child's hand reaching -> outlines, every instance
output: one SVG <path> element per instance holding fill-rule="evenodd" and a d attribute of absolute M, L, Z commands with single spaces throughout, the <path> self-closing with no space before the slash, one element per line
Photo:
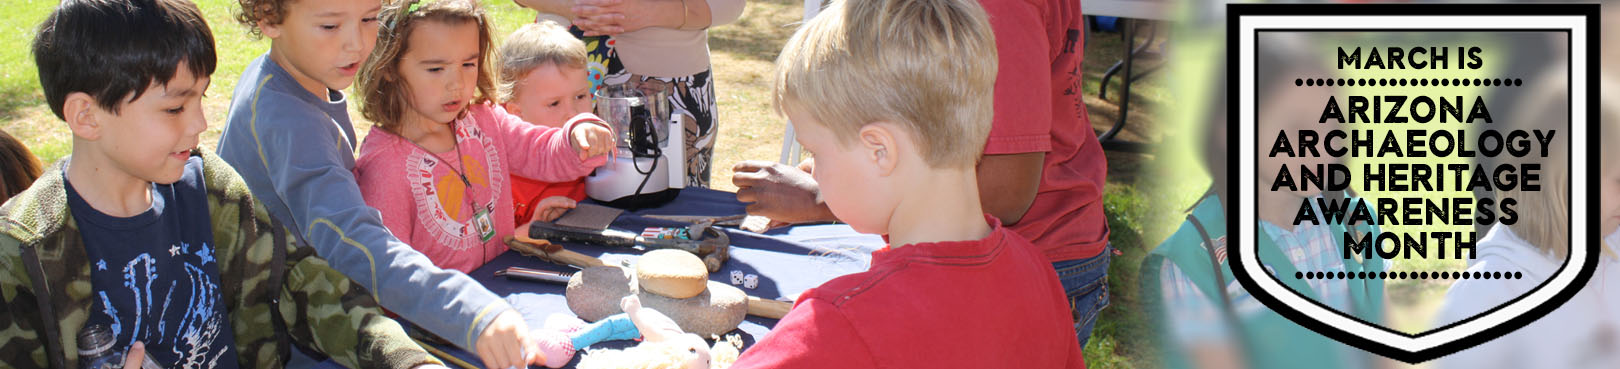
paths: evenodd
<path fill-rule="evenodd" d="M 591 115 L 587 120 L 577 116 L 573 118 L 576 122 L 569 133 L 569 141 L 582 160 L 606 154 L 611 154 L 616 147 L 613 132 L 607 128 L 605 123 Z M 581 113 L 586 116 L 591 113 Z"/>
<path fill-rule="evenodd" d="M 497 316 L 481 333 L 476 343 L 477 354 L 484 364 L 485 368 L 498 369 L 524 368 L 533 363 L 540 363 L 543 359 L 538 351 L 530 349 L 535 344 L 529 336 L 530 330 L 520 315 L 514 310 L 507 310 Z"/>
<path fill-rule="evenodd" d="M 555 220 L 565 213 L 570 209 L 575 208 L 577 204 L 574 200 L 564 196 L 552 196 L 543 199 L 537 204 L 530 221 L 543 221 L 550 222 Z"/>

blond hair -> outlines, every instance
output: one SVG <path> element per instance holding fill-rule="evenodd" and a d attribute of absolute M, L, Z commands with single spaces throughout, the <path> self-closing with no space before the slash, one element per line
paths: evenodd
<path fill-rule="evenodd" d="M 1602 158 L 1615 158 L 1620 157 L 1620 98 L 1615 98 L 1620 91 L 1620 83 L 1606 75 L 1600 81 L 1600 113 L 1599 127 L 1600 131 L 1600 147 Z M 1600 160 L 1603 172 L 1614 170 L 1620 165 L 1620 160 Z"/>
<path fill-rule="evenodd" d="M 386 5 L 379 16 L 382 25 L 376 46 L 357 76 L 362 116 L 380 128 L 395 132 L 410 104 L 409 89 L 400 73 L 399 64 L 403 55 L 407 53 L 409 36 L 421 21 L 432 21 L 450 25 L 458 25 L 474 22 L 479 30 L 479 54 L 475 96 L 468 105 L 488 103 L 495 93 L 491 64 L 493 44 L 489 19 L 484 10 L 473 0 L 404 0 Z"/>
<path fill-rule="evenodd" d="M 902 125 L 919 142 L 919 154 L 932 167 L 955 168 L 975 166 L 986 142 L 993 113 L 993 89 L 998 68 L 994 37 L 984 10 L 973 0 L 889 0 L 855 1 L 837 1 L 794 34 L 777 59 L 772 104 L 779 115 L 789 110 L 806 113 L 835 133 L 843 144 L 854 141 L 861 126 L 881 120 Z"/>
<path fill-rule="evenodd" d="M 515 99 L 517 82 L 536 68 L 547 64 L 583 70 L 587 64 L 587 51 L 584 43 L 571 34 L 561 25 L 553 21 L 546 21 L 539 24 L 527 24 L 510 34 L 499 48 L 498 54 L 500 62 L 498 67 L 497 102 L 507 102 Z"/>
<path fill-rule="evenodd" d="M 1512 198 L 1517 202 L 1513 208 L 1517 213 L 1517 223 L 1508 226 L 1515 234 L 1545 254 L 1552 256 L 1555 260 L 1564 259 L 1568 254 L 1572 240 L 1569 235 L 1571 215 L 1569 204 L 1571 200 L 1569 187 L 1572 183 L 1569 152 L 1572 140 L 1566 132 L 1559 132 L 1562 137 L 1557 137 L 1548 144 L 1547 156 L 1543 158 L 1536 154 L 1528 155 L 1521 159 L 1509 158 L 1497 164 L 1514 164 L 1535 163 L 1540 164 L 1539 191 L 1528 191 L 1524 189 L 1522 175 L 1519 185 L 1507 190 L 1496 190 L 1498 206 L 1503 199 Z M 1561 85 L 1548 83 L 1539 85 L 1519 106 L 1524 109 L 1513 121 L 1519 126 L 1498 127 L 1498 129 L 1526 129 L 1539 128 L 1540 123 L 1572 119 L 1566 108 L 1570 98 Z M 1562 76 L 1563 68 L 1543 74 L 1543 76 Z M 1558 79 L 1549 77 L 1550 82 Z"/>

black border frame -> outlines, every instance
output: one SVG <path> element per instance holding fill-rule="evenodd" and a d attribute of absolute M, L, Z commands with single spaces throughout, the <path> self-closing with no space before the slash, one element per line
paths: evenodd
<path fill-rule="evenodd" d="M 1601 33 L 1598 4 L 1227 4 L 1227 98 L 1228 147 L 1254 151 L 1240 146 L 1239 94 L 1240 52 L 1234 48 L 1239 44 L 1240 18 L 1244 16 L 1430 16 L 1439 15 L 1478 16 L 1580 16 L 1585 18 L 1587 58 L 1586 67 L 1586 118 L 1588 161 L 1586 170 L 1590 173 L 1599 172 L 1601 158 L 1599 146 L 1599 57 Z M 1479 345 L 1523 327 L 1556 309 L 1575 295 L 1589 280 L 1594 272 L 1601 236 L 1593 231 L 1600 227 L 1596 210 L 1589 209 L 1585 217 L 1588 222 L 1587 255 L 1571 286 L 1523 315 L 1512 317 L 1505 323 L 1455 341 L 1415 352 L 1408 351 L 1350 333 L 1312 318 L 1266 293 L 1244 267 L 1232 268 L 1235 279 L 1254 297 L 1279 314 L 1322 335 L 1367 351 L 1404 362 L 1416 364 Z M 1241 166 L 1229 166 L 1227 181 L 1232 204 L 1242 204 L 1244 192 L 1240 186 Z M 1423 336 L 1467 322 L 1518 301 L 1520 297 L 1469 318 L 1443 327 L 1415 334 L 1394 331 L 1376 324 L 1368 325 L 1408 337 Z M 1239 246 L 1230 251 L 1236 258 L 1252 246 L 1241 242 L 1240 222 L 1229 222 L 1227 235 Z M 1464 30 L 1479 31 L 1480 27 L 1465 29 L 1416 30 L 1382 29 L 1376 32 L 1397 32 L 1406 31 L 1443 32 Z M 1238 206 L 1227 206 L 1227 219 L 1239 220 Z M 1587 176 L 1587 190 L 1598 188 L 1598 176 Z M 1554 31 L 1522 29 L 1500 30 L 1492 29 L 1488 31 Z M 1571 247 L 1581 244 L 1571 237 Z M 1310 31 L 1332 31 L 1332 29 L 1313 29 Z M 1545 287 L 1546 281 L 1531 291 Z M 1571 49 L 1578 47 L 1571 38 Z M 1567 33 L 1573 29 L 1557 29 Z M 1274 32 L 1284 29 L 1267 29 Z"/>
<path fill-rule="evenodd" d="M 1253 43 L 1259 45 L 1258 36 L 1262 33 L 1272 32 L 1279 33 L 1314 33 L 1387 32 L 1438 32 L 1461 33 L 1561 33 L 1572 43 L 1572 29 L 1514 29 L 1500 28 L 1496 29 L 1480 28 L 1458 29 L 1377 29 L 1327 28 L 1310 29 L 1280 28 L 1256 28 Z M 1411 334 L 1387 328 L 1367 321 L 1327 306 L 1321 302 L 1312 300 L 1313 304 L 1347 318 L 1379 329 L 1388 333 L 1411 337 L 1417 337 L 1467 323 L 1485 315 L 1491 314 L 1508 305 L 1516 303 L 1528 295 L 1535 293 L 1548 284 L 1550 280 L 1542 282 L 1523 295 L 1497 305 L 1485 311 L 1453 323 L 1416 334 Z M 1573 48 L 1566 49 L 1566 78 L 1573 78 Z M 1560 273 L 1568 266 L 1570 260 L 1566 258 L 1553 275 Z M 1566 113 L 1573 117 L 1573 99 L 1566 104 Z M 1566 84 L 1566 95 L 1572 96 L 1573 84 Z M 1573 162 L 1567 162 L 1565 170 L 1573 174 Z M 1573 128 L 1573 122 L 1565 122 L 1566 133 Z M 1573 199 L 1566 199 L 1566 209 L 1572 208 Z M 1566 191 L 1573 193 L 1573 182 L 1566 185 Z M 1576 239 L 1572 229 L 1567 234 L 1571 240 Z M 1271 279 L 1278 280 L 1279 285 L 1283 283 L 1278 277 L 1268 275 Z M 1255 48 L 1254 53 L 1258 61 L 1259 48 Z M 1259 155 L 1253 162 L 1259 168 Z M 1261 138 L 1257 131 L 1256 142 L 1261 142 Z M 1259 187 L 1251 191 L 1258 196 Z M 1253 110 L 1259 111 L 1257 100 Z M 1254 79 L 1258 88 L 1258 74 Z M 1572 214 L 1566 213 L 1566 217 L 1573 218 Z"/>

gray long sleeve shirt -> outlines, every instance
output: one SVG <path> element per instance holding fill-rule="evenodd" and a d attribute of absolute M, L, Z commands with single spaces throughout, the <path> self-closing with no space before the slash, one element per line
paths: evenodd
<path fill-rule="evenodd" d="M 364 203 L 353 172 L 357 142 L 343 93 L 334 90 L 319 98 L 301 87 L 289 73 L 265 54 L 252 62 L 245 70 L 234 91 L 229 116 L 217 149 L 218 154 L 238 170 L 255 197 L 281 222 L 290 226 L 336 269 L 371 291 L 381 305 L 415 324 L 468 350 L 474 350 L 477 337 L 494 317 L 511 308 L 508 303 L 461 272 L 438 268 L 426 257 L 392 235 L 383 224 L 378 211 Z"/>

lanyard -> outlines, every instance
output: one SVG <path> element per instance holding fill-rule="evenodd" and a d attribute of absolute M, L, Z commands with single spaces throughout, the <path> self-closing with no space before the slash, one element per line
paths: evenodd
<path fill-rule="evenodd" d="M 482 243 L 486 243 L 494 237 L 493 221 L 490 214 L 493 210 L 493 204 L 484 209 L 480 209 L 475 200 L 473 189 L 464 169 L 466 165 L 460 161 L 463 157 L 460 148 L 460 132 L 454 120 L 451 124 L 453 146 L 456 153 L 457 164 L 449 167 L 452 172 L 456 174 L 464 186 L 465 200 L 470 209 L 474 211 L 471 219 L 475 231 L 479 233 L 481 241 L 480 248 L 481 253 L 485 253 Z M 406 141 L 441 162 L 449 163 L 432 151 L 405 137 Z M 485 260 L 489 259 L 487 255 L 483 255 Z"/>
<path fill-rule="evenodd" d="M 470 182 L 462 169 L 457 167 L 463 167 L 466 165 L 459 160 L 463 157 L 460 148 L 460 138 L 459 131 L 456 127 L 454 122 L 452 122 L 452 144 L 456 153 L 457 165 L 449 167 L 458 177 L 468 191 L 469 205 L 473 206 L 470 199 L 471 195 L 470 191 L 471 187 Z M 436 153 L 422 146 L 418 143 L 402 136 L 401 137 L 414 146 L 438 160 L 445 163 L 449 163 L 449 161 L 445 160 Z"/>

